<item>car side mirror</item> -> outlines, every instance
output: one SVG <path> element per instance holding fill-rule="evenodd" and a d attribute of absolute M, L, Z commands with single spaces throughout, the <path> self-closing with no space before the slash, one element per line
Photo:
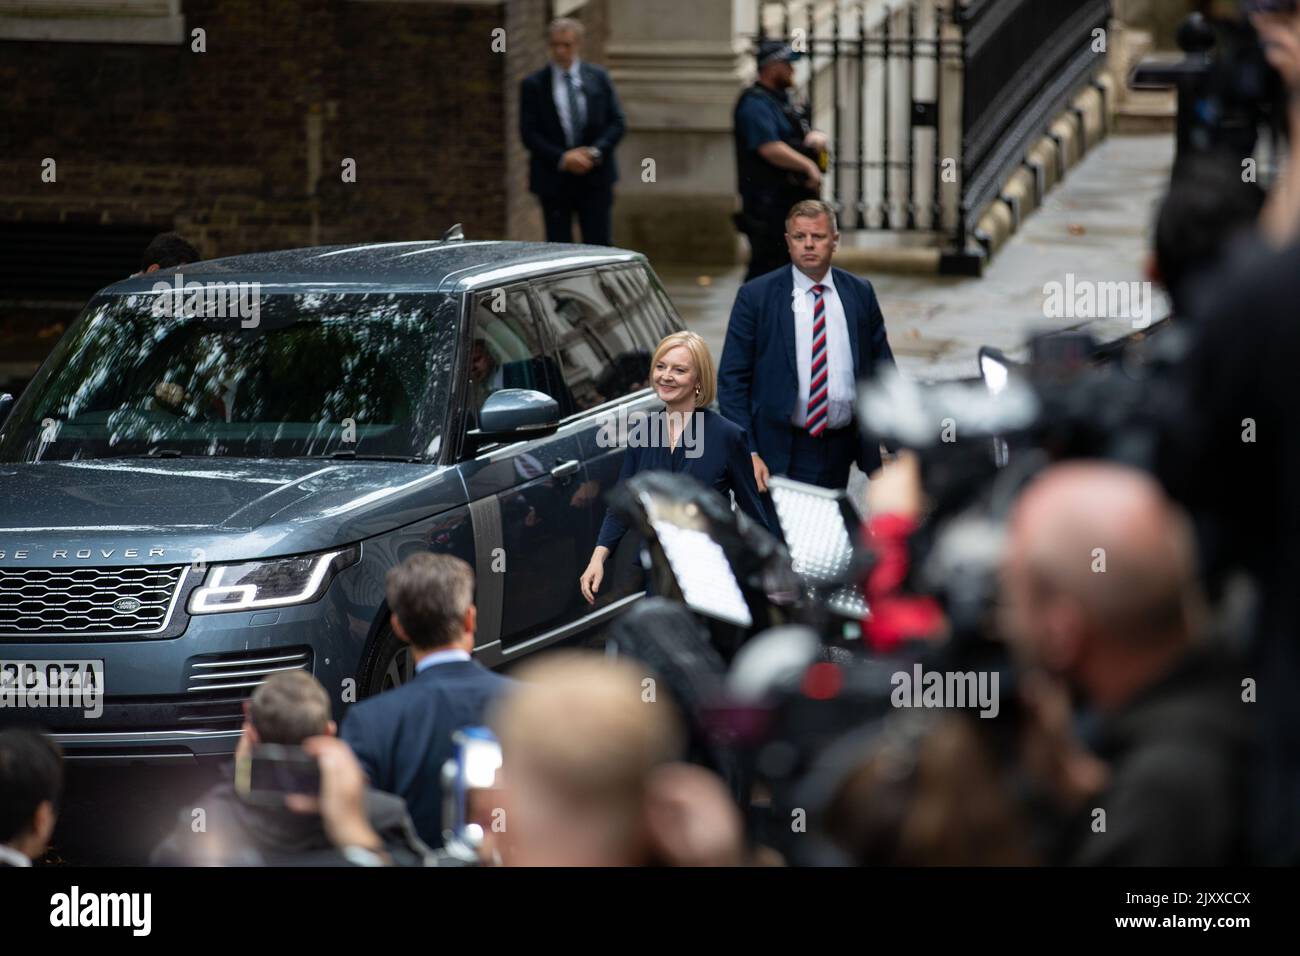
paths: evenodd
<path fill-rule="evenodd" d="M 0 424 L 4 423 L 15 401 L 15 397 L 9 392 L 0 393 Z"/>
<path fill-rule="evenodd" d="M 547 435 L 558 429 L 561 417 L 557 400 L 544 393 L 529 389 L 508 388 L 496 391 L 488 396 L 478 414 L 478 427 L 467 432 L 471 452 L 479 446 L 492 442 L 518 441 Z"/>

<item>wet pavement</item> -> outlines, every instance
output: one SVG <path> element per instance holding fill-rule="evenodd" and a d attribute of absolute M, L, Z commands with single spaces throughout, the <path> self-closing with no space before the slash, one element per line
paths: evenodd
<path fill-rule="evenodd" d="M 1172 136 L 1116 135 L 1096 147 L 1046 199 L 999 252 L 980 279 L 916 275 L 866 275 L 877 291 L 894 353 L 906 374 L 930 381 L 977 375 L 976 356 L 980 345 L 995 346 L 1016 357 L 1030 329 L 1087 327 L 1104 342 L 1131 333 L 1139 319 L 1133 315 L 1094 319 L 1045 317 L 1045 287 L 1050 283 L 1093 283 L 1142 282 L 1156 208 L 1167 186 L 1174 153 Z M 719 358 L 729 312 L 745 270 L 740 266 L 707 274 L 683 268 L 656 268 L 688 326 L 703 335 Z M 1158 291 L 1153 297 L 1153 320 L 1161 319 L 1168 308 Z"/>

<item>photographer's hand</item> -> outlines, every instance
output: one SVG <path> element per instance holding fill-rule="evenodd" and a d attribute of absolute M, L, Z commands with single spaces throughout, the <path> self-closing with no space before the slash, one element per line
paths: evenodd
<path fill-rule="evenodd" d="M 1293 97 L 1300 91 L 1300 12 L 1293 10 L 1289 12 L 1258 13 L 1250 15 L 1250 21 L 1258 35 L 1268 63 L 1279 73 Z"/>
<path fill-rule="evenodd" d="M 1086 749 L 1072 731 L 1069 695 L 1060 682 L 1042 673 L 1031 672 L 1024 675 L 1021 697 L 1028 719 L 1022 742 L 1025 766 L 1033 777 L 1054 797 L 1063 810 L 1073 813 L 1086 800 L 1104 790 L 1109 780 L 1109 767 Z"/>
<path fill-rule="evenodd" d="M 335 737 L 319 736 L 306 739 L 302 745 L 304 751 L 317 759 L 320 769 L 321 785 L 319 798 L 316 802 L 327 834 L 333 844 L 340 849 L 359 848 L 379 856 L 379 862 L 389 863 L 382 840 L 370 825 L 365 806 L 366 775 L 347 743 Z"/>
<path fill-rule="evenodd" d="M 872 475 L 867 488 L 868 515 L 894 515 L 918 520 L 924 511 L 924 493 L 922 488 L 920 459 L 913 451 L 903 451 L 898 454 L 894 460 Z"/>
<path fill-rule="evenodd" d="M 1268 62 L 1280 75 L 1290 94 L 1290 117 L 1293 129 L 1300 118 L 1300 11 L 1251 14 L 1250 21 L 1257 33 Z M 1300 137 L 1291 137 L 1290 160 L 1270 191 L 1259 220 L 1261 230 L 1271 243 L 1279 247 L 1285 246 L 1300 234 L 1300 183 L 1295 181 L 1300 159 Z"/>

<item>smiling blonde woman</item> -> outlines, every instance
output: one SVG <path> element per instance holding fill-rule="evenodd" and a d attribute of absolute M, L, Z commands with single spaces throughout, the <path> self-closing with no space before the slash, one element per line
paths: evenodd
<path fill-rule="evenodd" d="M 686 331 L 667 336 L 658 344 L 650 363 L 650 381 L 665 407 L 642 427 L 625 430 L 626 449 L 618 484 L 640 472 L 656 470 L 687 474 L 724 495 L 731 493 L 741 510 L 764 526 L 771 527 L 755 481 L 746 431 L 708 408 L 716 394 L 716 368 L 706 343 L 697 333 Z M 604 563 L 628 529 L 626 523 L 607 510 L 591 559 L 579 582 L 587 602 L 594 603 L 603 579 Z"/>

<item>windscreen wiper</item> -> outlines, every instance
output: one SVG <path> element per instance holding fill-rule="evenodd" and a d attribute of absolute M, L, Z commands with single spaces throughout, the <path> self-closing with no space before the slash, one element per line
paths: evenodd
<path fill-rule="evenodd" d="M 97 460 L 121 458 L 171 458 L 194 457 L 176 449 L 156 446 L 144 452 L 128 453 L 117 453 L 92 456 Z"/>
<path fill-rule="evenodd" d="M 198 457 L 209 457 L 183 453 L 179 450 L 168 448 L 153 448 L 146 452 L 98 454 L 86 457 L 67 459 L 73 461 L 94 461 L 124 459 L 135 459 L 144 458 L 148 459 Z"/>
<path fill-rule="evenodd" d="M 339 450 L 330 453 L 308 456 L 310 458 L 323 459 L 370 461 L 389 461 L 413 463 L 424 463 L 426 459 L 421 455 L 373 454 L 359 454 L 354 450 Z"/>

